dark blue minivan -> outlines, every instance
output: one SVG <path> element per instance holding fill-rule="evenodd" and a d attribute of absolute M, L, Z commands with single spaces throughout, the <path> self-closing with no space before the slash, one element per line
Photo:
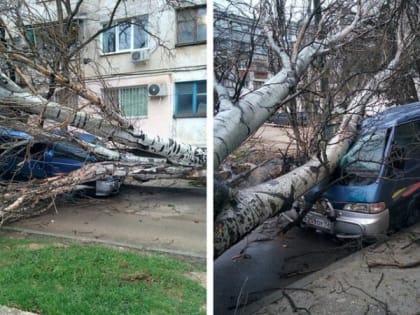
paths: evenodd
<path fill-rule="evenodd" d="M 410 225 L 420 220 L 420 102 L 391 108 L 377 115 L 364 120 L 357 138 L 346 154 L 340 161 L 335 173 L 329 178 L 308 192 L 305 196 L 305 200 L 313 200 L 316 195 L 316 200 L 311 210 L 303 219 L 303 225 L 344 238 L 351 237 L 370 237 L 385 233 L 389 230 Z"/>

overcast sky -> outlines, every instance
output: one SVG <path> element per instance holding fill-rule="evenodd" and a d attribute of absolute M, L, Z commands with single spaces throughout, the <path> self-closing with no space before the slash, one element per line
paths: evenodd
<path fill-rule="evenodd" d="M 253 6 L 259 3 L 261 0 L 214 0 L 214 3 L 224 8 L 228 7 L 229 11 L 236 14 L 241 15 L 246 15 L 253 16 L 249 11 L 249 5 Z M 293 13 L 292 16 L 298 19 L 302 17 L 303 11 L 303 7 L 311 0 L 286 0 L 286 12 L 291 9 Z"/>

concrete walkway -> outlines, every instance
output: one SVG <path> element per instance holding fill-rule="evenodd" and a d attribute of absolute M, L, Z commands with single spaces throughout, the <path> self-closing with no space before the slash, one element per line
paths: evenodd
<path fill-rule="evenodd" d="M 14 308 L 10 308 L 2 306 L 0 306 L 0 315 L 37 315 L 34 313 L 32 313 L 19 310 Z"/>
<path fill-rule="evenodd" d="M 420 223 L 405 231 L 394 235 L 385 242 L 368 247 L 333 264 L 319 272 L 313 274 L 297 282 L 283 290 L 280 290 L 242 310 L 239 314 L 320 314 L 324 315 L 331 314 L 353 315 L 366 314 L 395 314 L 420 315 Z"/>

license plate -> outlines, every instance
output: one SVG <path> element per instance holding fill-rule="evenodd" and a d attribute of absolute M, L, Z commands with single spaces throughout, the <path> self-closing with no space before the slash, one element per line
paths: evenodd
<path fill-rule="evenodd" d="M 303 219 L 302 221 L 307 224 L 314 227 L 330 230 L 332 229 L 332 222 L 330 221 L 326 218 L 322 216 L 317 215 L 312 213 L 308 213 Z"/>

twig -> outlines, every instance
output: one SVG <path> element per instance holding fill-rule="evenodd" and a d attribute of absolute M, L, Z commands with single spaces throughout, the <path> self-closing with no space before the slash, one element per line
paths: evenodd
<path fill-rule="evenodd" d="M 293 312 L 295 313 L 301 310 L 307 312 L 307 314 L 311 314 L 308 309 L 301 307 L 297 307 L 293 300 L 291 297 L 290 297 L 291 296 L 284 291 L 282 292 L 283 296 L 285 296 L 289 303 L 292 308 Z"/>
<path fill-rule="evenodd" d="M 262 290 L 249 292 L 249 295 L 253 295 L 262 294 L 266 292 L 277 290 L 288 291 L 300 291 L 307 292 L 312 294 L 314 293 L 313 290 L 303 288 L 299 288 L 281 287 L 274 287 L 270 288 Z"/>
<path fill-rule="evenodd" d="M 410 241 L 410 242 L 402 247 L 401 248 L 401 249 L 405 249 L 409 247 L 414 244 L 420 244 L 420 238 L 417 238 Z"/>
<path fill-rule="evenodd" d="M 370 298 L 378 303 L 384 310 L 387 315 L 392 313 L 389 310 L 388 305 L 386 302 L 382 301 L 368 293 L 363 289 L 350 284 L 348 281 L 346 281 L 348 286 L 361 292 Z M 347 290 L 345 290 L 343 291 L 347 293 L 348 288 Z"/>
<path fill-rule="evenodd" d="M 375 287 L 376 291 L 378 288 L 382 282 L 384 277 L 384 273 L 381 273 L 381 276 L 378 282 Z"/>
<path fill-rule="evenodd" d="M 238 310 L 240 306 L 240 302 L 242 294 L 247 282 L 248 282 L 248 277 L 246 277 L 242 285 L 239 293 L 237 299 L 235 308 L 234 315 L 236 315 Z"/>
<path fill-rule="evenodd" d="M 335 253 L 338 251 L 342 251 L 349 250 L 353 253 L 353 250 L 358 248 L 358 245 L 353 242 L 348 242 L 344 244 L 345 245 L 329 248 L 331 249 L 309 251 L 302 254 L 290 256 L 285 258 L 285 261 L 289 261 L 294 259 L 301 258 L 305 256 L 312 255 L 324 254 Z"/>
<path fill-rule="evenodd" d="M 304 271 L 300 271 L 298 270 L 289 272 L 284 275 L 284 278 L 290 278 L 292 277 L 305 275 L 310 274 L 321 270 L 324 268 L 316 268 L 312 269 Z"/>
<path fill-rule="evenodd" d="M 383 262 L 377 261 L 367 262 L 368 267 L 372 268 L 373 267 L 379 267 L 383 266 L 396 267 L 403 269 L 412 268 L 419 266 L 420 266 L 420 260 L 416 260 L 416 261 L 406 263 L 396 262 Z"/>

